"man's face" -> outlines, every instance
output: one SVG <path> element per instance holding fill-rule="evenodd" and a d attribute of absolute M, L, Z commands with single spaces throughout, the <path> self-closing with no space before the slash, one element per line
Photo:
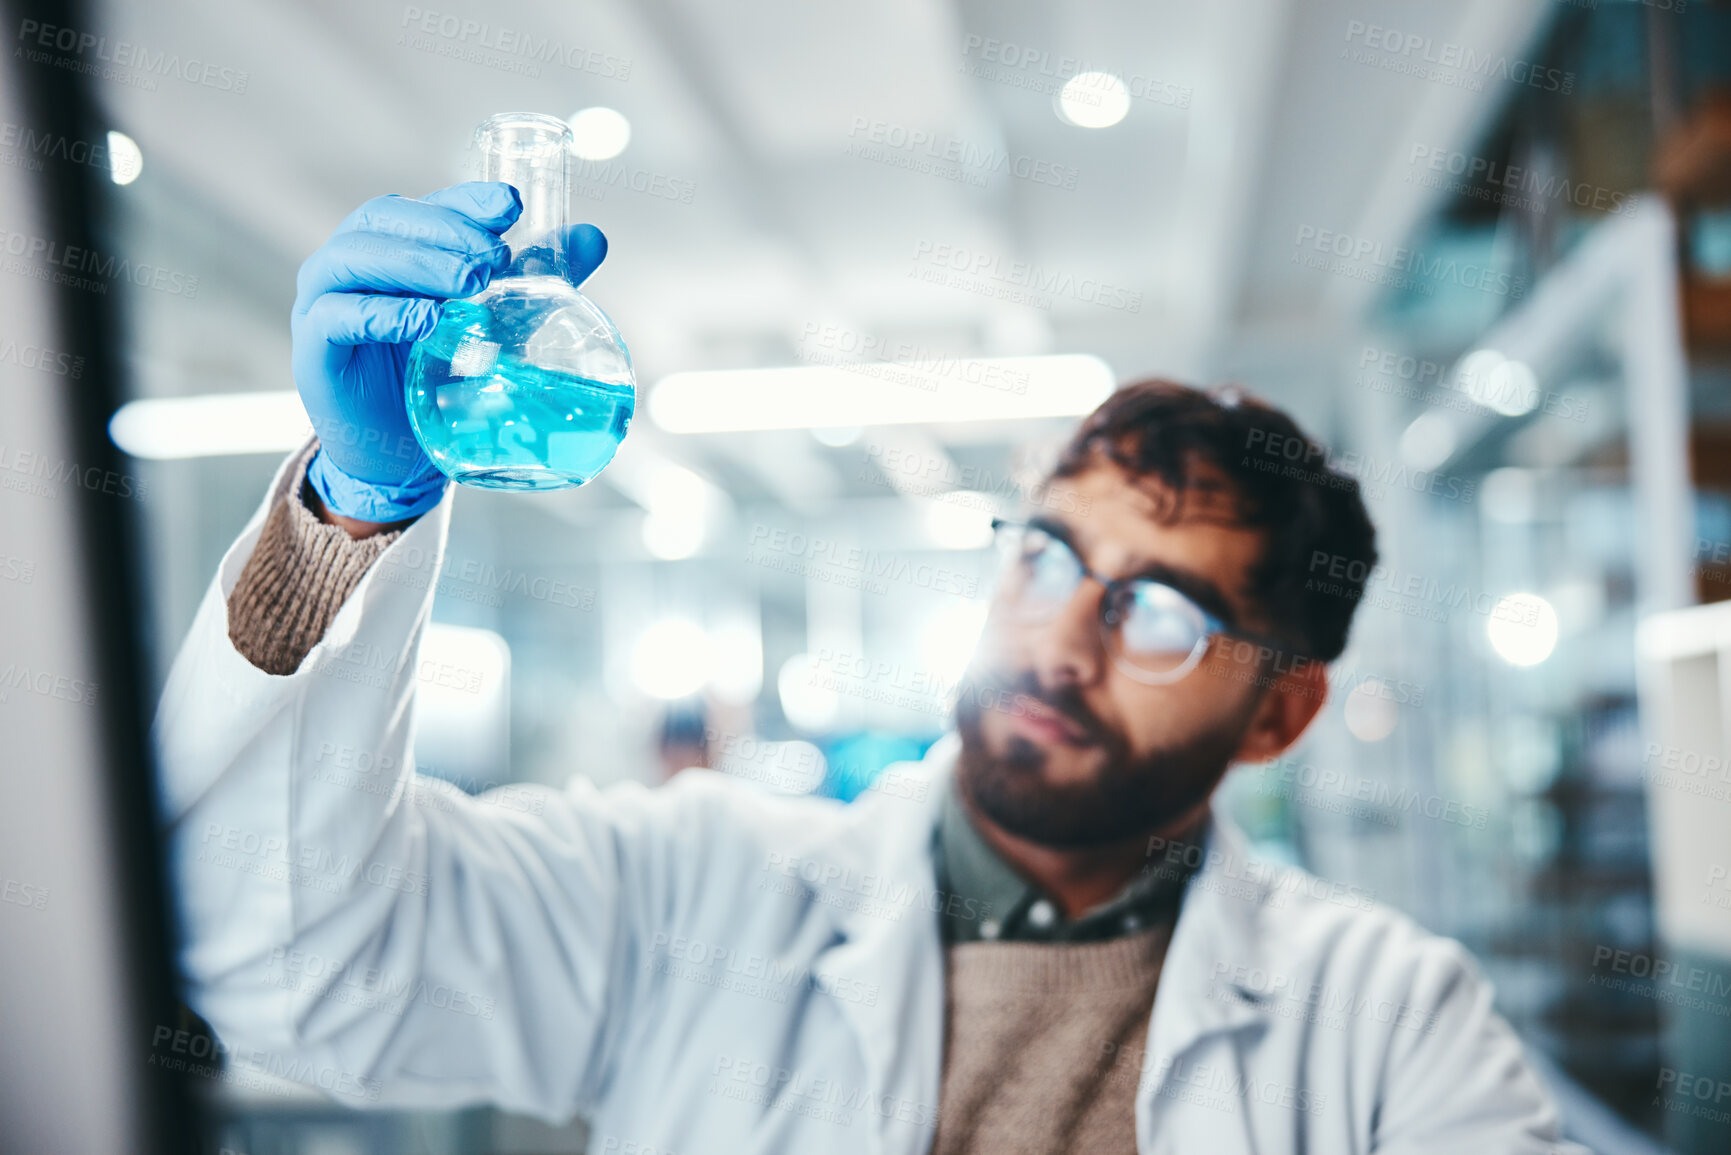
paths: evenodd
<path fill-rule="evenodd" d="M 1151 685 L 1127 675 L 1111 660 L 1101 628 L 1102 585 L 1086 579 L 1056 617 L 1030 623 L 1002 595 L 995 601 L 956 708 L 963 751 L 957 767 L 964 793 L 982 815 L 1016 837 L 1054 847 L 1090 846 L 1126 839 L 1169 825 L 1197 809 L 1213 790 L 1239 746 L 1262 697 L 1253 666 L 1232 660 L 1232 644 L 1213 643 L 1198 668 L 1171 684 Z M 1244 593 L 1263 544 L 1261 532 L 1236 525 L 1228 496 L 1191 486 L 1180 504 L 1158 480 L 1136 479 L 1104 459 L 1081 475 L 1053 482 L 1047 509 L 1085 510 L 1037 518 L 1067 542 L 1087 568 L 1107 579 L 1149 575 L 1178 587 L 1204 608 L 1242 629 L 1268 629 Z"/>

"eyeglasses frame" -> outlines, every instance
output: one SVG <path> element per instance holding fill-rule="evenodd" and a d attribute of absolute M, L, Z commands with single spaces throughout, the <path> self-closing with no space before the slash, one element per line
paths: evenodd
<path fill-rule="evenodd" d="M 1091 579 L 1103 586 L 1104 594 L 1100 603 L 1099 625 L 1109 653 L 1114 653 L 1113 665 L 1131 679 L 1146 685 L 1169 685 L 1180 681 L 1199 666 L 1216 635 L 1254 643 L 1277 652 L 1290 652 L 1290 643 L 1269 636 L 1229 626 L 1216 615 L 1209 612 L 1181 590 L 1156 579 L 1145 577 L 1114 579 L 1107 578 L 1091 569 L 1072 545 L 1044 527 L 1013 519 L 993 517 L 991 523 L 995 539 L 1000 530 L 1039 530 L 1060 543 L 1075 559 L 1081 575 L 1074 588 L 1079 589 L 1084 581 Z M 1113 618 L 1116 612 L 1112 607 L 1116 591 L 1140 583 L 1160 587 L 1176 595 L 1196 610 L 1204 624 L 1204 633 L 1185 660 L 1174 670 L 1159 674 L 1137 668 L 1121 658 L 1122 644 L 1114 646 L 1107 631 L 1117 632 L 1121 627 Z"/>

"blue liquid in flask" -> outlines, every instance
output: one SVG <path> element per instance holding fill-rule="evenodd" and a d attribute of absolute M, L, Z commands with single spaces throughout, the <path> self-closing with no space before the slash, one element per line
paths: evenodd
<path fill-rule="evenodd" d="M 437 467 L 458 482 L 481 487 L 532 490 L 564 488 L 588 483 L 612 460 L 635 412 L 635 392 L 627 353 L 611 321 L 565 281 L 552 277 L 519 277 L 499 281 L 474 298 L 446 301 L 434 332 L 412 346 L 405 385 L 410 422 L 421 444 Z"/>

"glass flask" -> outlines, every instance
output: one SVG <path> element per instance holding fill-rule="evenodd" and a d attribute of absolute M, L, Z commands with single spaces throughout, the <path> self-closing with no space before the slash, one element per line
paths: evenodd
<path fill-rule="evenodd" d="M 485 181 L 504 181 L 516 187 L 524 204 L 520 218 L 502 235 L 512 261 L 479 295 L 444 302 L 435 331 L 412 346 L 405 381 L 408 415 L 418 441 L 438 468 L 457 482 L 481 487 L 529 490 L 558 489 L 586 484 L 612 460 L 634 413 L 637 392 L 629 352 L 613 322 L 571 283 L 565 250 L 568 155 L 573 134 L 564 120 L 536 113 L 504 113 L 484 121 L 475 132 Z"/>

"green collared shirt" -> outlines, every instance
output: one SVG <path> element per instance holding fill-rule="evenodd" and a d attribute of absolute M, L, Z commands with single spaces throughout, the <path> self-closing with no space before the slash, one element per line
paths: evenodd
<path fill-rule="evenodd" d="M 1079 942 L 1100 941 L 1134 933 L 1175 919 L 1189 870 L 1152 859 L 1114 897 L 1071 920 L 1065 920 L 1060 903 L 1017 874 L 981 836 L 964 810 L 953 773 L 946 788 L 933 845 L 939 889 L 944 900 L 938 907 L 945 945 L 980 941 Z"/>

